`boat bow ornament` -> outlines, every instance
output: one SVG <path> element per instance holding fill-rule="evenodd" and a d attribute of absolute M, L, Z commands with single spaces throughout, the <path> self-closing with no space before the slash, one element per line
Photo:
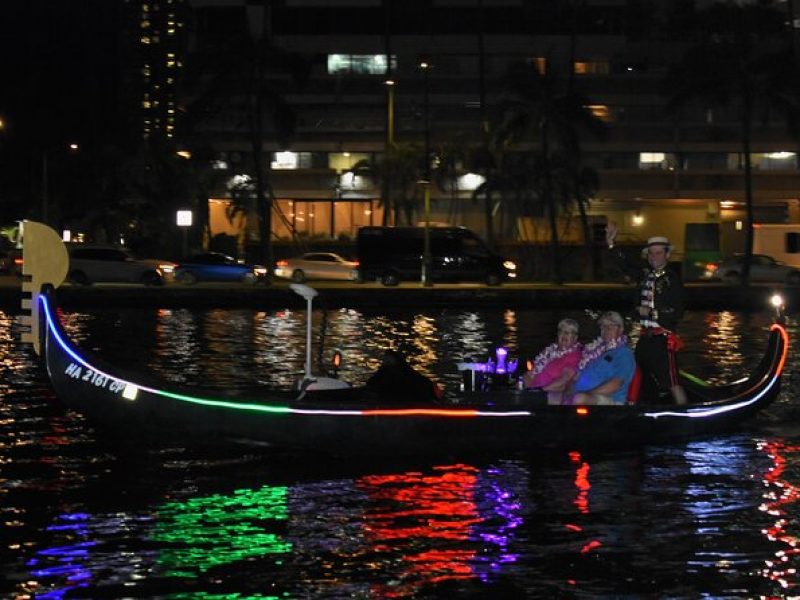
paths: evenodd
<path fill-rule="evenodd" d="M 25 220 L 22 224 L 20 234 L 23 241 L 23 254 L 22 309 L 31 313 L 22 317 L 21 322 L 29 330 L 22 332 L 21 341 L 32 344 L 36 353 L 41 356 L 39 308 L 39 298 L 43 285 L 49 284 L 56 288 L 62 284 L 67 276 L 69 265 L 69 257 L 66 247 L 56 231 L 43 223 Z"/>

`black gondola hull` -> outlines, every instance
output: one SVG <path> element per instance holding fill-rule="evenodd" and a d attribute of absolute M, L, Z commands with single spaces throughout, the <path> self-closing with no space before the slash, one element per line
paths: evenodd
<path fill-rule="evenodd" d="M 41 297 L 43 345 L 48 374 L 58 397 L 69 407 L 78 410 L 104 431 L 132 438 L 147 437 L 170 443 L 180 440 L 215 442 L 227 440 L 332 453 L 393 454 L 448 452 L 490 453 L 500 451 L 530 451 L 550 447 L 632 446 L 667 442 L 733 430 L 777 398 L 789 339 L 782 325 L 773 325 L 762 361 L 745 381 L 717 388 L 700 388 L 687 381 L 687 390 L 694 401 L 688 405 L 548 406 L 542 394 L 514 390 L 469 395 L 457 403 L 438 406 L 398 406 L 370 396 L 363 388 L 321 391 L 257 390 L 226 394 L 217 390 L 182 388 L 126 373 L 79 349 L 68 338 L 55 315 L 52 294 L 44 293 Z"/>

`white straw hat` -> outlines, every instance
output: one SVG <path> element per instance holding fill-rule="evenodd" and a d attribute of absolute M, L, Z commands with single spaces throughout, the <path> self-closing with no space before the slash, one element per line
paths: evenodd
<path fill-rule="evenodd" d="M 669 240 L 669 238 L 662 235 L 658 235 L 647 240 L 647 244 L 642 250 L 642 257 L 647 253 L 647 249 L 656 246 L 665 246 L 668 255 L 672 250 L 672 245 Z"/>
<path fill-rule="evenodd" d="M 668 238 L 663 236 L 655 236 L 648 239 L 645 248 L 645 250 L 653 246 L 661 245 L 666 247 L 667 252 L 671 252 L 672 246 Z"/>

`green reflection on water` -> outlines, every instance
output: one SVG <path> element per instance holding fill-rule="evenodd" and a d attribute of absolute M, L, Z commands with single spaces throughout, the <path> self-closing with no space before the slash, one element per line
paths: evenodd
<path fill-rule="evenodd" d="M 200 592 L 193 592 L 189 593 L 185 593 L 171 594 L 164 597 L 170 600 L 279 600 L 283 597 L 288 597 L 288 593 L 282 596 L 249 595 L 245 595 L 237 593 L 227 594 L 215 594 Z"/>
<path fill-rule="evenodd" d="M 285 521 L 288 515 L 287 504 L 288 487 L 266 486 L 256 490 L 246 489 L 236 491 L 229 495 L 215 495 L 164 504 L 159 510 L 159 521 L 152 534 L 153 541 L 169 544 L 169 547 L 160 550 L 158 562 L 165 570 L 165 576 L 194 577 L 212 568 L 259 556 L 291 552 L 292 544 L 265 530 L 270 521 Z M 246 596 L 212 596 L 207 598 L 243 598 Z"/>

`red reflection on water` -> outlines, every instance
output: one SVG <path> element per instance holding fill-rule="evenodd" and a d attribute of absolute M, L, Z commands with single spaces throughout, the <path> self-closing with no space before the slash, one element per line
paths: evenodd
<path fill-rule="evenodd" d="M 427 475 L 417 472 L 387 475 L 362 476 L 357 482 L 358 487 L 368 493 L 371 501 L 379 503 L 377 507 L 367 511 L 364 517 L 367 536 L 373 543 L 373 550 L 377 552 L 398 552 L 404 565 L 399 577 L 405 584 L 390 586 L 378 585 L 374 591 L 381 597 L 394 597 L 407 596 L 423 586 L 452 580 L 476 578 L 472 564 L 477 552 L 467 548 L 431 548 L 430 540 L 469 541 L 470 527 L 482 521 L 474 498 L 478 469 L 464 464 L 434 467 L 435 474 Z"/>
<path fill-rule="evenodd" d="M 790 562 L 790 558 L 800 556 L 800 538 L 786 530 L 792 524 L 787 517 L 786 507 L 800 500 L 800 488 L 784 479 L 787 462 L 787 454 L 800 453 L 800 446 L 788 446 L 782 441 L 771 441 L 760 444 L 760 449 L 766 452 L 773 462 L 772 468 L 764 475 L 763 480 L 768 489 L 764 497 L 768 500 L 758 508 L 776 518 L 774 524 L 762 531 L 771 542 L 779 542 L 785 546 L 775 552 L 775 560 L 766 561 L 766 567 L 761 573 L 767 578 L 778 583 L 785 589 L 798 587 L 797 570 Z"/>
<path fill-rule="evenodd" d="M 589 496 L 589 492 L 592 486 L 589 481 L 590 466 L 588 462 L 584 461 L 581 453 L 577 451 L 569 452 L 569 458 L 572 463 L 577 465 L 574 484 L 578 491 L 577 495 L 573 502 L 580 514 L 585 515 L 590 514 Z M 599 540 L 594 539 L 587 542 L 580 549 L 581 554 L 588 553 L 603 545 Z M 569 530 L 575 532 L 582 532 L 583 528 L 578 524 L 568 523 L 564 526 Z M 569 581 L 570 585 L 575 582 Z"/>
<path fill-rule="evenodd" d="M 43 435 L 40 442 L 41 446 L 67 446 L 73 443 L 74 441 L 70 436 L 69 430 L 55 419 L 51 420 L 51 433 Z M 39 462 L 45 462 L 46 457 L 42 457 Z"/>
<path fill-rule="evenodd" d="M 580 551 L 583 554 L 587 553 L 601 546 L 603 544 L 597 540 L 592 540 L 583 546 Z"/>
<path fill-rule="evenodd" d="M 579 465 L 576 471 L 575 485 L 578 490 L 577 498 L 572 502 L 578 507 L 580 514 L 589 514 L 589 492 L 591 485 L 588 478 L 590 469 L 590 465 L 583 460 L 580 452 L 574 451 L 569 454 L 570 460 L 574 463 Z"/>

